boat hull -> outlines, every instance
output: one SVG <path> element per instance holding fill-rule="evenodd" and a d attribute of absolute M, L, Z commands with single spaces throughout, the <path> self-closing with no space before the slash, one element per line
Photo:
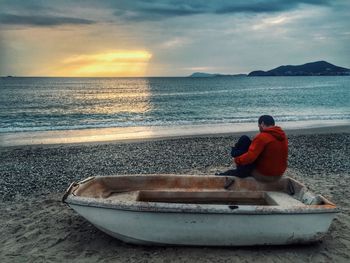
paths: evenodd
<path fill-rule="evenodd" d="M 211 176 L 173 175 L 125 175 L 120 176 L 90 177 L 78 183 L 72 183 L 63 196 L 63 201 L 79 214 L 98 228 L 110 235 L 129 243 L 153 245 L 214 246 L 280 245 L 306 243 L 319 240 L 325 235 L 338 211 L 336 205 L 320 195 L 316 195 L 309 191 L 305 186 L 291 178 L 285 177 L 276 182 L 267 183 L 259 182 L 252 178 L 235 178 Z"/>
<path fill-rule="evenodd" d="M 148 245 L 179 245 L 202 246 L 235 246 L 258 245 L 280 245 L 300 243 L 305 243 L 317 241 L 325 235 L 336 213 L 322 213 L 270 214 L 230 214 L 163 212 L 133 211 L 127 210 L 69 204 L 74 210 L 104 232 L 128 243 Z"/>

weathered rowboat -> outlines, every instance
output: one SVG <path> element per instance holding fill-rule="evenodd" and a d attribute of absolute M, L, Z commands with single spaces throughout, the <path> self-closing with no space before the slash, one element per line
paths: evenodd
<path fill-rule="evenodd" d="M 322 238 L 328 230 L 333 219 L 338 211 L 335 205 L 322 196 L 313 194 L 304 185 L 291 178 L 285 177 L 275 183 L 261 183 L 252 178 L 243 179 L 230 177 L 175 175 L 125 175 L 121 176 L 90 177 L 78 183 L 73 183 L 67 190 L 63 198 L 64 202 L 99 229 L 117 238 L 129 243 L 159 245 L 182 245 L 231 246 L 304 243 L 316 241 Z"/>

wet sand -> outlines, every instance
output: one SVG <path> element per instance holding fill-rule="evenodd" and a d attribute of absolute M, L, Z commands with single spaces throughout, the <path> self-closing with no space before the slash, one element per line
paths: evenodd
<path fill-rule="evenodd" d="M 138 246 L 126 244 L 103 233 L 79 216 L 60 201 L 64 191 L 72 181 L 77 181 L 92 175 L 145 174 L 158 173 L 195 174 L 199 176 L 211 175 L 230 166 L 229 147 L 232 142 L 237 139 L 237 135 L 213 136 L 201 136 L 184 138 L 162 139 L 136 142 L 65 145 L 53 145 L 6 147 L 0 148 L 0 197 L 2 201 L 0 205 L 0 256 L 1 262 L 187 262 L 250 262 L 254 261 L 273 262 L 348 262 L 350 258 L 350 188 L 349 184 L 350 174 L 350 126 L 339 129 L 330 127 L 311 130 L 297 130 L 288 132 L 290 144 L 289 167 L 286 173 L 307 185 L 313 192 L 320 193 L 337 204 L 343 210 L 334 221 L 328 234 L 322 241 L 309 245 L 214 248 L 204 247 L 156 247 Z"/>
<path fill-rule="evenodd" d="M 133 142 L 149 140 L 176 138 L 201 137 L 206 136 L 220 136 L 239 135 L 243 133 L 251 135 L 255 134 L 257 129 L 257 123 L 248 123 L 216 124 L 174 126 L 126 127 L 104 128 L 92 129 L 70 130 L 44 131 L 5 133 L 0 133 L 0 147 L 31 145 L 66 144 L 77 144 L 108 143 Z M 291 121 L 277 123 L 286 130 L 295 133 L 300 130 L 304 132 L 307 130 L 312 133 L 315 132 L 329 131 L 331 127 L 336 132 L 346 131 L 350 123 L 348 120 L 310 120 L 308 121 Z"/>

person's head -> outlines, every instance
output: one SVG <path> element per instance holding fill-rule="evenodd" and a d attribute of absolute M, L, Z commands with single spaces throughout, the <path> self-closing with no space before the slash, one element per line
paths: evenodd
<path fill-rule="evenodd" d="M 275 125 L 275 122 L 272 116 L 268 115 L 263 115 L 259 117 L 258 122 L 258 126 L 261 133 L 265 128 L 268 128 Z"/>

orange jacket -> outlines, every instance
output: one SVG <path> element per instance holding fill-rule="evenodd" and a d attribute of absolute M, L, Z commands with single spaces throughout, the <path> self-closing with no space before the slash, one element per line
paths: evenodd
<path fill-rule="evenodd" d="M 247 152 L 244 154 L 233 159 L 237 165 L 246 165 L 255 162 L 255 169 L 261 174 L 267 176 L 278 176 L 282 175 L 285 171 L 287 167 L 288 149 L 288 140 L 285 133 L 281 128 L 277 126 L 273 126 L 265 129 L 254 138 Z"/>

